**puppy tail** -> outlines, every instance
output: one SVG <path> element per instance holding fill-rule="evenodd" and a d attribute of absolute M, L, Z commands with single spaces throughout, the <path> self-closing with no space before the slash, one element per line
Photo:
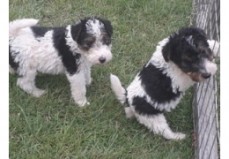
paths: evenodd
<path fill-rule="evenodd" d="M 110 75 L 111 87 L 117 98 L 120 102 L 122 104 L 124 104 L 126 100 L 126 94 L 125 96 L 126 92 L 125 88 L 122 86 L 122 85 L 118 77 L 112 74 Z"/>
<path fill-rule="evenodd" d="M 9 23 L 9 36 L 11 37 L 15 37 L 20 29 L 27 27 L 33 26 L 37 24 L 39 20 L 35 19 L 17 19 L 19 20 L 15 20 Z"/>

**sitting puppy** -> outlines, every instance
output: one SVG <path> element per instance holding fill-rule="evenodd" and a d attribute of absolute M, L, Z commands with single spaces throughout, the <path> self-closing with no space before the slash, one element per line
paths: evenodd
<path fill-rule="evenodd" d="M 21 19 L 10 22 L 9 27 L 9 51 L 10 49 L 9 57 L 10 71 L 11 73 L 16 72 L 18 75 L 17 85 L 26 92 L 36 97 L 40 97 L 45 91 L 37 88 L 35 85 L 35 78 L 38 72 L 52 74 L 56 74 L 65 73 L 70 83 L 72 97 L 79 106 L 83 106 L 89 103 L 86 98 L 86 85 L 90 85 L 92 79 L 90 70 L 92 65 L 106 63 L 112 59 L 111 46 L 112 27 L 110 21 L 95 17 L 86 18 L 73 25 L 69 25 L 66 27 L 45 27 L 37 26 L 38 20 L 34 19 Z"/>
<path fill-rule="evenodd" d="M 127 118 L 135 117 L 138 121 L 156 134 L 160 134 L 167 139 L 173 139 L 177 140 L 185 138 L 185 134 L 177 132 L 173 132 L 168 125 L 163 112 L 168 112 L 175 108 L 186 90 L 196 82 L 199 82 L 210 77 L 216 73 L 217 65 L 212 61 L 217 49 L 213 53 L 211 50 L 214 46 L 215 42 L 207 39 L 203 30 L 196 28 L 183 28 L 169 37 L 159 42 L 155 52 L 149 61 L 137 75 L 127 89 L 123 88 L 118 77 L 114 75 L 110 76 L 112 90 L 113 90 L 117 98 L 122 104 L 126 103 L 125 111 Z M 219 47 L 218 42 L 216 46 Z"/>

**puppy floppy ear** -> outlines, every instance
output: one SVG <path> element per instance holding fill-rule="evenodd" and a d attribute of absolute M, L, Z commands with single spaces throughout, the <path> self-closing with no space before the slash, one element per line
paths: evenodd
<path fill-rule="evenodd" d="M 76 24 L 71 26 L 71 33 L 73 40 L 77 41 L 78 38 L 82 29 L 82 22 L 80 22 Z"/>
<path fill-rule="evenodd" d="M 113 28 L 110 21 L 108 20 L 103 19 L 99 18 L 100 21 L 104 24 L 104 28 L 110 37 L 112 36 L 113 32 Z"/>
<path fill-rule="evenodd" d="M 171 52 L 171 46 L 169 45 L 171 45 L 169 41 L 163 48 L 162 50 L 162 54 L 166 62 L 168 62 L 170 60 Z"/>

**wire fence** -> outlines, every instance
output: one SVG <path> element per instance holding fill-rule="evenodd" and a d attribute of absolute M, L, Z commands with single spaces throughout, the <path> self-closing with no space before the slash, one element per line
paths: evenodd
<path fill-rule="evenodd" d="M 195 147 L 195 159 L 216 159 L 220 158 L 219 153 L 220 149 L 219 138 L 220 134 L 219 129 L 219 106 L 220 102 L 218 101 L 219 97 L 219 67 L 217 73 L 214 77 L 212 77 L 206 81 L 202 83 L 195 85 L 193 102 L 194 120 L 194 125 Z M 193 0 L 193 21 L 194 25 L 200 28 L 204 29 L 209 39 L 213 39 L 219 41 L 220 39 L 220 0 Z M 219 49 L 218 54 L 219 56 Z M 216 62 L 219 63 L 219 61 Z"/>

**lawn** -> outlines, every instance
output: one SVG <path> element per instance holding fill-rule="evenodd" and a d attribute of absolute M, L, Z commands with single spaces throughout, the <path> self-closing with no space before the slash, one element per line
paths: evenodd
<path fill-rule="evenodd" d="M 125 85 L 128 85 L 141 67 L 148 61 L 154 51 L 158 41 L 169 35 L 173 32 L 184 26 L 188 26 L 191 19 L 192 1 L 186 0 L 103 0 L 9 0 L 10 20 L 21 18 L 35 18 L 40 19 L 40 24 L 51 26 L 61 26 L 73 23 L 82 17 L 93 16 L 95 15 L 105 17 L 111 21 L 114 29 L 112 53 L 113 51 L 113 59 L 110 63 L 103 66 L 97 66 L 92 69 L 93 84 L 88 88 L 87 96 L 91 104 L 84 108 L 77 107 L 71 97 L 69 83 L 64 75 L 53 76 L 49 75 L 39 75 L 37 78 L 37 84 L 39 88 L 45 89 L 48 92 L 40 98 L 35 98 L 25 93 L 16 86 L 16 76 L 10 75 L 9 87 L 10 134 L 9 138 L 10 142 L 10 158 L 27 159 L 84 159 L 131 159 L 186 159 L 193 158 L 193 147 L 192 134 L 193 130 L 192 117 L 192 92 L 190 89 L 177 108 L 171 113 L 166 114 L 169 123 L 174 131 L 180 131 L 187 134 L 187 139 L 180 141 L 170 141 L 166 140 L 160 136 L 154 135 L 134 120 L 129 120 L 125 118 L 124 109 L 115 98 L 110 88 L 109 75 L 111 73 L 118 75 Z"/>

